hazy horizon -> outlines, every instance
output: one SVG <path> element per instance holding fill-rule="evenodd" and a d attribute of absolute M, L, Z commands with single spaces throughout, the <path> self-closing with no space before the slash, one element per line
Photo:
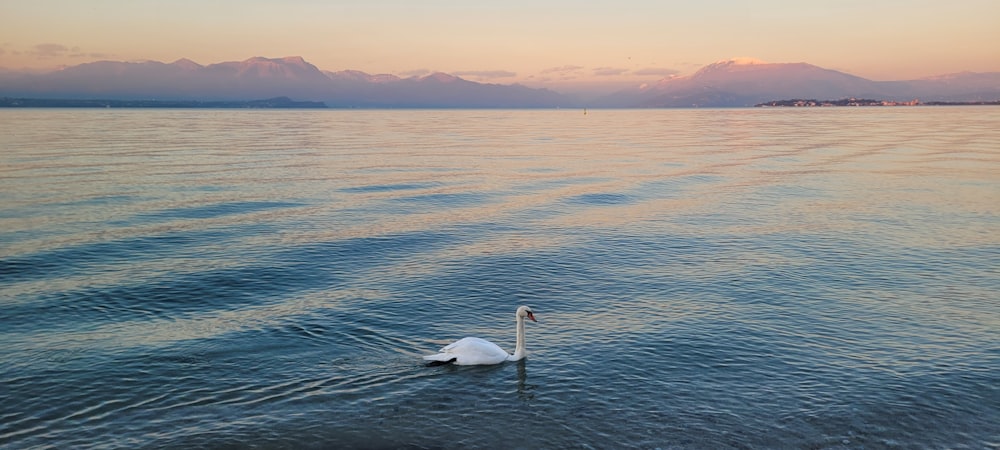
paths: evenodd
<path fill-rule="evenodd" d="M 1000 3 L 976 0 L 959 0 L 943 5 L 892 0 L 877 2 L 843 1 L 825 5 L 803 4 L 774 0 L 750 3 L 716 0 L 694 5 L 672 2 L 631 1 L 615 2 L 601 0 L 584 4 L 559 0 L 535 4 L 519 1 L 496 4 L 473 4 L 445 1 L 422 4 L 391 0 L 379 0 L 357 4 L 331 4 L 306 0 L 283 2 L 252 1 L 199 3 L 189 0 L 160 4 L 115 1 L 73 2 L 62 0 L 8 4 L 0 8 L 7 23 L 0 39 L 0 67 L 10 70 L 47 70 L 101 60 L 170 62 L 185 58 L 205 65 L 225 61 L 241 61 L 253 56 L 275 57 L 300 56 L 325 71 L 358 70 L 373 74 L 386 73 L 404 77 L 440 71 L 480 82 L 575 90 L 585 86 L 590 90 L 652 82 L 673 75 L 688 75 L 704 65 L 736 57 L 751 57 L 770 62 L 805 62 L 875 80 L 915 79 L 948 73 L 1000 71 L 1000 30 L 991 23 L 1000 13 Z"/>

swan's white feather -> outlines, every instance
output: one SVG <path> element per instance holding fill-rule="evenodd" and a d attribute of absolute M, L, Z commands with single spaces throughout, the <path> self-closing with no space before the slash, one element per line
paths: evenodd
<path fill-rule="evenodd" d="M 422 357 L 429 361 L 439 361 L 446 362 L 454 359 L 454 364 L 461 365 L 482 365 L 497 364 L 507 360 L 511 355 L 495 344 L 487 340 L 475 337 L 466 337 L 444 347 L 436 354 Z"/>
<path fill-rule="evenodd" d="M 528 318 L 535 322 L 536 320 L 531 309 L 526 306 L 520 306 L 515 313 L 516 321 L 516 344 L 514 354 L 509 354 L 500 347 L 487 340 L 475 337 L 466 337 L 444 347 L 437 354 L 424 356 L 423 360 L 445 363 L 453 363 L 459 365 L 488 365 L 497 364 L 507 361 L 517 361 L 522 359 L 526 356 L 524 330 L 524 319 Z"/>

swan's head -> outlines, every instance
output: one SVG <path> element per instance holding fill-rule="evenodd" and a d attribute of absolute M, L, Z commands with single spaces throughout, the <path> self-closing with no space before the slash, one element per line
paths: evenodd
<path fill-rule="evenodd" d="M 520 319 L 526 317 L 535 322 L 537 322 L 530 307 L 526 306 L 520 306 L 517 310 L 517 317 Z"/>

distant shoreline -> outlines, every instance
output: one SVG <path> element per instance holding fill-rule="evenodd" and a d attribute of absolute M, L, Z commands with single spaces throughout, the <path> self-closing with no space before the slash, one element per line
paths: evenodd
<path fill-rule="evenodd" d="M 777 100 L 753 105 L 756 107 L 849 107 L 892 106 L 1000 106 L 1000 100 L 990 101 L 960 102 L 936 101 L 922 102 L 918 100 L 904 101 L 862 99 L 848 98 L 850 99 L 830 100 L 801 99 Z"/>
<path fill-rule="evenodd" d="M 118 108 L 133 109 L 355 109 L 355 107 L 328 106 L 325 102 L 293 100 L 287 97 L 280 97 L 258 100 L 151 100 L 93 99 L 61 99 L 0 97 L 0 108 L 69 108 L 92 109 Z M 779 107 L 865 107 L 888 106 L 1000 106 L 1000 100 L 968 102 L 954 101 L 898 101 L 849 98 L 836 100 L 796 99 L 770 101 L 753 105 L 758 108 Z M 697 106 L 686 107 L 592 108 L 590 109 L 691 109 Z M 361 109 L 414 109 L 408 106 L 396 106 L 387 105 L 380 107 L 366 107 Z M 430 109 L 471 109 L 466 107 L 430 107 Z M 556 108 L 554 109 L 573 109 L 574 107 Z M 539 109 L 534 106 L 527 109 Z"/>
<path fill-rule="evenodd" d="M 180 109 L 197 108 L 220 109 L 320 109 L 327 108 L 327 104 L 320 102 L 291 100 L 287 97 L 279 97 L 260 100 L 238 101 L 165 100 L 124 100 L 102 99 L 56 99 L 18 98 L 2 97 L 0 101 L 0 108 L 16 108 L 20 107 L 29 108 L 175 108 Z"/>

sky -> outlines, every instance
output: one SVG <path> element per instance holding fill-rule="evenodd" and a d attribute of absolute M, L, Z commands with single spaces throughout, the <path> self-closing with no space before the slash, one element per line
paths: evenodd
<path fill-rule="evenodd" d="M 440 71 L 476 81 L 546 87 L 631 85 L 690 73 L 707 64 L 736 57 L 750 57 L 770 62 L 805 62 L 875 80 L 911 79 L 964 71 L 1000 72 L 1000 0 L 702 0 L 696 1 L 648 0 L 169 0 L 0 0 L 0 68 L 11 70 L 46 70 L 100 60 L 171 62 L 185 57 L 203 65 L 258 57 L 301 56 L 323 70 L 359 70 L 373 74 L 388 73 L 406 77 Z"/>

